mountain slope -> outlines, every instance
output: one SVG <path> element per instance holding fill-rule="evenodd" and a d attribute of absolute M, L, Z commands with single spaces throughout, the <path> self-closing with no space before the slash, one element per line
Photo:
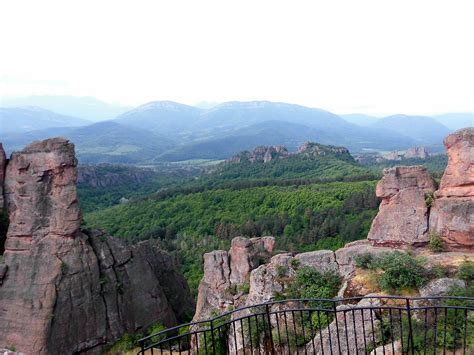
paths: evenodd
<path fill-rule="evenodd" d="M 170 101 L 155 101 L 140 106 L 134 109 L 124 113 L 114 120 L 119 123 L 153 131 L 162 134 L 185 135 L 185 131 L 189 131 L 190 125 L 194 125 L 198 119 L 202 110 L 198 108 L 177 103 Z"/>
<path fill-rule="evenodd" d="M 81 163 L 96 163 L 100 162 L 117 163 L 143 163 L 154 159 L 160 154 L 174 145 L 174 142 L 163 136 L 152 133 L 142 129 L 122 125 L 112 121 L 105 121 L 71 131 L 67 136 L 76 146 L 78 158 Z"/>
<path fill-rule="evenodd" d="M 208 139 L 183 145 L 163 154 L 160 158 L 165 161 L 174 161 L 203 158 L 208 159 L 226 159 L 243 150 L 248 150 L 259 145 L 284 145 L 292 152 L 301 144 L 307 141 L 315 141 L 322 144 L 343 145 L 347 147 L 352 151 L 357 151 L 369 148 L 373 149 L 390 150 L 416 145 L 416 141 L 410 138 L 402 136 L 396 132 L 383 129 L 376 129 L 348 124 L 333 129 L 313 128 L 305 125 L 282 121 L 266 121 L 238 129 L 229 131 L 221 137 Z"/>
<path fill-rule="evenodd" d="M 398 115 L 395 115 L 382 118 L 370 126 L 373 128 L 382 129 L 389 129 L 407 137 L 409 137 L 416 140 L 422 144 L 433 145 L 441 145 L 444 138 L 450 131 L 447 127 L 441 124 L 431 117 L 421 116 Z"/>
<path fill-rule="evenodd" d="M 14 108 L 0 108 L 0 130 L 3 132 L 24 132 L 55 127 L 75 127 L 82 126 L 92 123 L 89 121 L 71 116 L 67 116 L 37 107 L 16 107 Z"/>
<path fill-rule="evenodd" d="M 463 128 L 470 127 L 474 127 L 474 113 L 448 113 L 440 115 L 434 116 L 437 121 L 449 128 L 453 130 L 457 130 Z"/>
<path fill-rule="evenodd" d="M 361 126 L 369 126 L 377 122 L 380 118 L 363 114 L 346 114 L 344 115 L 339 115 L 347 122 Z"/>
<path fill-rule="evenodd" d="M 136 164 L 149 162 L 154 160 L 158 156 L 175 145 L 173 141 L 166 137 L 138 128 L 122 125 L 112 121 L 105 121 L 78 128 L 64 127 L 51 128 L 23 133 L 12 133 L 0 131 L 0 138 L 8 152 L 21 149 L 27 144 L 32 141 L 61 136 L 66 138 L 75 144 L 76 152 L 79 162 L 83 164 L 88 163 L 92 164 L 99 163 L 119 163 Z"/>
<path fill-rule="evenodd" d="M 130 109 L 130 107 L 106 103 L 95 98 L 91 97 L 79 97 L 64 95 L 37 95 L 33 96 L 10 98 L 1 98 L 0 106 L 6 107 L 36 106 L 65 115 L 74 116 L 89 120 L 94 122 L 113 118 L 122 113 Z"/>

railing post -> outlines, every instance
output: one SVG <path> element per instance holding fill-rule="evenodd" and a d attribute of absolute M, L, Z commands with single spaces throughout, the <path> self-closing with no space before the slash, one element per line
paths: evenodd
<path fill-rule="evenodd" d="M 337 341 L 339 354 L 342 354 L 340 341 L 339 328 L 337 316 L 337 311 L 336 300 L 333 299 L 332 301 L 334 314 L 335 320 L 336 329 L 337 337 Z M 346 335 L 347 337 L 347 334 Z"/>
<path fill-rule="evenodd" d="M 211 334 L 212 350 L 214 355 L 216 354 L 215 341 L 214 332 L 214 328 L 213 319 L 211 319 L 210 324 Z M 206 351 L 207 353 L 207 348 Z"/>
<path fill-rule="evenodd" d="M 144 353 L 145 355 L 144 344 L 144 340 L 142 339 L 140 340 L 139 341 L 139 342 L 141 350 L 139 354 L 143 355 Z"/>
<path fill-rule="evenodd" d="M 271 350 L 271 354 L 275 354 L 274 344 L 273 339 L 271 322 L 270 315 L 270 311 L 268 303 L 265 305 L 266 309 L 266 313 L 268 324 L 269 333 Z"/>
<path fill-rule="evenodd" d="M 411 345 L 411 354 L 414 355 L 414 343 L 413 338 L 412 319 L 410 303 L 410 299 L 408 298 L 406 298 L 406 303 L 408 322 L 408 326 L 409 328 L 408 333 L 407 352 L 407 354 L 410 349 L 410 343 Z"/>

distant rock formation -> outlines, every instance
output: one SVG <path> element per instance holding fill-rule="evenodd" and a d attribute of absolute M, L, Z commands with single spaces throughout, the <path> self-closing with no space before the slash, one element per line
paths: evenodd
<path fill-rule="evenodd" d="M 470 249 L 474 247 L 474 128 L 466 128 L 453 133 L 445 138 L 444 143 L 447 149 L 448 159 L 448 165 L 441 180 L 440 187 L 436 192 L 430 215 L 430 229 L 434 232 L 442 236 L 446 247 L 450 249 Z"/>
<path fill-rule="evenodd" d="M 406 159 L 414 158 L 425 159 L 430 156 L 429 152 L 428 151 L 425 147 L 413 147 L 415 148 L 410 148 L 406 150 L 405 154 L 402 156 Z"/>
<path fill-rule="evenodd" d="M 384 170 L 384 175 L 377 185 L 376 194 L 382 201 L 379 208 L 379 212 L 373 221 L 372 225 L 367 238 L 374 245 L 395 247 L 398 248 L 410 246 L 421 246 L 425 244 L 429 241 L 428 230 L 428 211 L 429 207 L 425 200 L 427 195 L 432 195 L 436 189 L 436 183 L 430 176 L 425 167 L 419 166 L 413 166 L 409 167 L 397 167 Z"/>
<path fill-rule="evenodd" d="M 405 151 L 392 151 L 381 155 L 378 153 L 364 153 L 357 156 L 356 160 L 362 164 L 367 165 L 378 163 L 382 163 L 388 161 L 401 161 L 407 159 L 426 159 L 431 156 L 426 147 L 413 147 L 408 149 Z"/>
<path fill-rule="evenodd" d="M 229 159 L 228 162 L 233 163 L 238 163 L 242 161 L 249 161 L 253 163 L 257 162 L 261 162 L 266 163 L 278 158 L 287 157 L 289 154 L 287 148 L 282 146 L 260 146 L 251 151 L 244 151 Z"/>
<path fill-rule="evenodd" d="M 295 153 L 289 153 L 286 147 L 282 146 L 261 146 L 257 147 L 252 151 L 244 151 L 227 160 L 228 163 L 239 163 L 243 161 L 266 163 L 276 159 L 283 159 L 287 157 L 296 155 L 313 156 L 320 156 L 333 155 L 339 158 L 343 158 L 345 160 L 353 162 L 354 160 L 350 154 L 348 149 L 344 147 L 339 147 L 310 142 L 304 142 Z"/>
<path fill-rule="evenodd" d="M 177 272 L 174 261 L 153 242 L 146 242 L 130 247 L 125 245 L 119 240 L 99 232 L 81 232 L 80 227 L 81 216 L 76 193 L 77 165 L 72 144 L 63 139 L 56 138 L 33 143 L 20 152 L 13 153 L 6 169 L 4 194 L 10 222 L 3 258 L 0 269 L 0 347 L 13 346 L 20 351 L 30 354 L 65 354 L 95 352 L 102 346 L 115 340 L 125 333 L 131 333 L 145 329 L 156 322 L 171 326 L 193 309 L 193 301 L 183 276 Z"/>

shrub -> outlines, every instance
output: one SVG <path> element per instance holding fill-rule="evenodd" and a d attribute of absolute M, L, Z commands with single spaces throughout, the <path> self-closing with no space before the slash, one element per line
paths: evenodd
<path fill-rule="evenodd" d="M 429 238 L 430 236 L 429 243 L 429 247 L 432 252 L 437 253 L 442 252 L 444 248 L 443 247 L 443 241 L 440 235 L 436 234 L 438 233 L 431 232 Z"/>
<path fill-rule="evenodd" d="M 474 262 L 468 261 L 464 261 L 460 266 L 458 270 L 457 277 L 468 282 L 474 281 Z"/>
<path fill-rule="evenodd" d="M 428 208 L 431 207 L 432 204 L 434 199 L 434 195 L 433 192 L 427 192 L 429 193 L 425 193 L 425 203 Z"/>
<path fill-rule="evenodd" d="M 387 253 L 378 258 L 377 265 L 383 272 L 379 278 L 379 284 L 382 289 L 389 292 L 398 291 L 405 288 L 417 288 L 424 284 L 426 280 L 426 271 L 421 262 L 409 254 L 400 252 Z"/>
<path fill-rule="evenodd" d="M 279 265 L 276 267 L 277 277 L 281 279 L 282 278 L 286 276 L 287 271 L 287 267 L 286 267 L 282 265 Z"/>
<path fill-rule="evenodd" d="M 247 282 L 239 286 L 239 291 L 240 291 L 244 294 L 248 294 L 250 290 L 250 286 L 249 282 Z"/>
<path fill-rule="evenodd" d="M 354 257 L 355 262 L 356 266 L 365 269 L 371 269 L 375 267 L 376 265 L 376 259 L 372 253 L 366 252 L 367 253 L 360 254 Z"/>
<path fill-rule="evenodd" d="M 333 298 L 338 292 L 341 282 L 340 276 L 336 272 L 332 271 L 324 272 L 322 273 L 313 268 L 305 266 L 300 268 L 296 271 L 296 275 L 294 279 L 290 284 L 288 288 L 287 296 L 291 298 L 303 298 L 307 299 L 324 298 Z"/>
<path fill-rule="evenodd" d="M 294 258 L 292 260 L 291 258 L 290 264 L 293 269 L 298 269 L 300 265 L 300 261 L 298 259 Z"/>

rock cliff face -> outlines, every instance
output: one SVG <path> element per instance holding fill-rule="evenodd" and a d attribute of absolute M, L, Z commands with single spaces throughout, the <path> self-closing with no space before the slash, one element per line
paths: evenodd
<path fill-rule="evenodd" d="M 94 352 L 104 344 L 112 342 L 125 333 L 145 329 L 155 322 L 172 325 L 187 312 L 192 310 L 193 302 L 183 277 L 175 269 L 173 260 L 150 241 L 131 247 L 126 246 L 118 240 L 98 232 L 81 232 L 80 227 L 80 212 L 76 194 L 77 162 L 74 155 L 74 146 L 64 139 L 52 139 L 33 143 L 20 152 L 13 153 L 6 169 L 5 184 L 5 199 L 10 221 L 5 247 L 4 260 L 0 267 L 4 271 L 0 281 L 0 346 L 15 346 L 18 350 L 31 354 L 68 354 L 80 352 Z"/>
<path fill-rule="evenodd" d="M 228 162 L 233 163 L 238 163 L 246 160 L 252 162 L 261 162 L 266 163 L 274 159 L 279 158 L 287 157 L 289 154 L 287 148 L 280 146 L 260 146 L 251 151 L 246 151 L 242 152 L 228 160 Z"/>
<path fill-rule="evenodd" d="M 405 152 L 404 157 L 406 159 L 414 158 L 425 159 L 430 156 L 430 155 L 426 148 L 424 147 L 413 147 L 415 148 L 410 148 Z"/>
<path fill-rule="evenodd" d="M 467 128 L 453 133 L 445 138 L 444 143 L 447 149 L 448 159 L 448 164 L 441 181 L 440 188 L 435 194 L 435 199 L 431 209 L 430 220 L 430 229 L 443 237 L 446 247 L 450 249 L 468 249 L 474 247 L 474 128 Z"/>
<path fill-rule="evenodd" d="M 378 213 L 372 224 L 368 237 L 373 245 L 386 246 L 401 248 L 409 246 L 421 246 L 427 243 L 429 239 L 428 232 L 428 217 L 429 207 L 425 200 L 427 195 L 433 194 L 436 188 L 436 183 L 430 176 L 424 167 L 418 166 L 413 167 L 397 167 L 384 170 L 384 175 L 381 181 L 377 184 L 376 195 L 382 199 Z"/>
<path fill-rule="evenodd" d="M 211 252 L 204 255 L 204 276 L 199 286 L 199 290 L 194 320 L 206 319 L 213 313 L 220 313 L 229 309 L 230 306 L 243 305 L 245 297 L 241 287 L 245 286 L 248 287 L 250 280 L 250 272 L 267 261 L 270 257 L 274 246 L 274 237 L 251 238 L 250 239 L 239 237 L 232 239 L 231 248 L 229 252 L 221 250 Z"/>
<path fill-rule="evenodd" d="M 0 144 L 0 210 L 4 208 L 4 203 L 3 190 L 5 173 L 6 165 L 6 157 L 5 152 L 1 143 Z"/>

